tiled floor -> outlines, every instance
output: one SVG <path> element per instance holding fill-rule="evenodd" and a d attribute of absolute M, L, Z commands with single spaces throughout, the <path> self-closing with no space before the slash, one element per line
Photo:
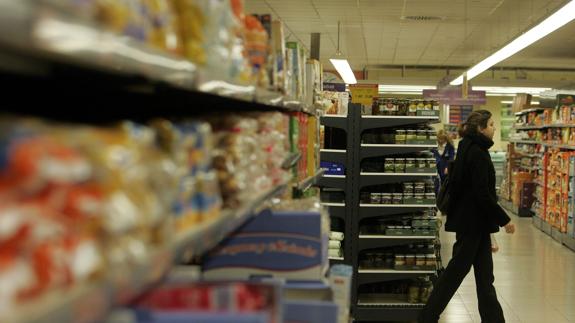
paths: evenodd
<path fill-rule="evenodd" d="M 532 226 L 530 218 L 519 218 L 512 215 L 512 220 L 517 224 L 517 231 L 513 236 L 501 232 L 496 235 L 501 249 L 494 257 L 495 275 L 495 284 L 500 302 L 503 308 L 507 322 L 546 323 L 552 323 L 575 322 L 575 253 L 555 241 Z M 481 322 L 477 308 L 477 303 L 473 273 L 470 272 L 442 316 L 440 322 L 451 323 Z M 446 265 L 451 256 L 452 245 L 455 238 L 453 233 L 442 233 L 442 255 Z"/>

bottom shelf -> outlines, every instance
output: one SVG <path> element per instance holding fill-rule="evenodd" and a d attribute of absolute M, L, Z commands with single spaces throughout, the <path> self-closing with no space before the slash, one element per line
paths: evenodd
<path fill-rule="evenodd" d="M 390 303 L 383 306 L 379 305 L 372 305 L 368 304 L 364 305 L 357 305 L 354 310 L 353 315 L 356 322 L 380 322 L 384 320 L 387 321 L 415 321 L 419 315 L 425 304 L 394 303 Z"/>
<path fill-rule="evenodd" d="M 573 251 L 575 251 L 575 237 L 567 234 L 566 233 L 563 237 L 563 243 L 565 246 Z"/>

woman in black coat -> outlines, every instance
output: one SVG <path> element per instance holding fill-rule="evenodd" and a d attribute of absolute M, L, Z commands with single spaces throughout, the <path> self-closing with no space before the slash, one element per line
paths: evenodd
<path fill-rule="evenodd" d="M 446 231 L 456 232 L 456 242 L 453 248 L 453 256 L 444 272 L 437 281 L 425 309 L 421 313 L 419 322 L 424 323 L 432 322 L 436 323 L 463 280 L 473 265 L 475 276 L 479 310 L 482 322 L 496 323 L 505 322 L 504 315 L 493 285 L 494 281 L 490 234 L 499 231 L 499 227 L 505 227 L 506 233 L 514 233 L 515 227 L 506 213 L 498 204 L 495 186 L 495 170 L 489 154 L 488 149 L 494 144 L 492 140 L 495 130 L 494 122 L 489 111 L 479 110 L 472 113 L 464 124 L 460 126 L 459 132 L 462 139 L 459 144 L 454 167 L 449 179 L 450 204 L 445 227 Z"/>

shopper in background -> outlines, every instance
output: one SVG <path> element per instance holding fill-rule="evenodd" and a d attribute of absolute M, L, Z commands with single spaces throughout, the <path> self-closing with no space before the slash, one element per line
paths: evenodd
<path fill-rule="evenodd" d="M 455 158 L 455 149 L 452 141 L 449 135 L 443 130 L 439 130 L 437 134 L 438 148 L 432 150 L 434 156 L 436 161 L 436 165 L 439 177 L 435 181 L 435 187 L 436 195 L 439 191 L 439 187 L 443 182 L 446 175 L 447 174 L 448 164 L 451 161 Z"/>
<path fill-rule="evenodd" d="M 481 110 L 471 113 L 466 122 L 460 126 L 459 132 L 462 139 L 459 144 L 454 168 L 450 174 L 450 203 L 445 227 L 446 231 L 456 232 L 456 242 L 453 248 L 453 256 L 444 272 L 438 279 L 427 304 L 420 316 L 419 323 L 438 322 L 440 316 L 473 265 L 474 269 L 479 310 L 482 322 L 496 323 L 505 322 L 504 315 L 493 285 L 494 281 L 492 251 L 490 233 L 498 232 L 500 227 L 505 227 L 506 233 L 514 234 L 515 228 L 506 212 L 498 205 L 495 187 L 495 170 L 487 150 L 494 144 L 492 140 L 495 130 L 494 122 L 489 111 Z"/>

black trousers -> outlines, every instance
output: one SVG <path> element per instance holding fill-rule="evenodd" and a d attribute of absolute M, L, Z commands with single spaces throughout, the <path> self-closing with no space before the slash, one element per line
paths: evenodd
<path fill-rule="evenodd" d="M 453 249 L 453 256 L 447 267 L 441 276 L 437 280 L 432 293 L 426 306 L 419 317 L 419 323 L 436 323 L 453 296 L 468 273 L 473 265 L 475 275 L 479 312 L 483 323 L 501 323 L 505 322 L 504 315 L 500 304 L 497 298 L 496 291 L 494 287 L 493 262 L 491 248 L 491 241 L 489 233 L 472 232 L 456 235 L 456 242 Z"/>

